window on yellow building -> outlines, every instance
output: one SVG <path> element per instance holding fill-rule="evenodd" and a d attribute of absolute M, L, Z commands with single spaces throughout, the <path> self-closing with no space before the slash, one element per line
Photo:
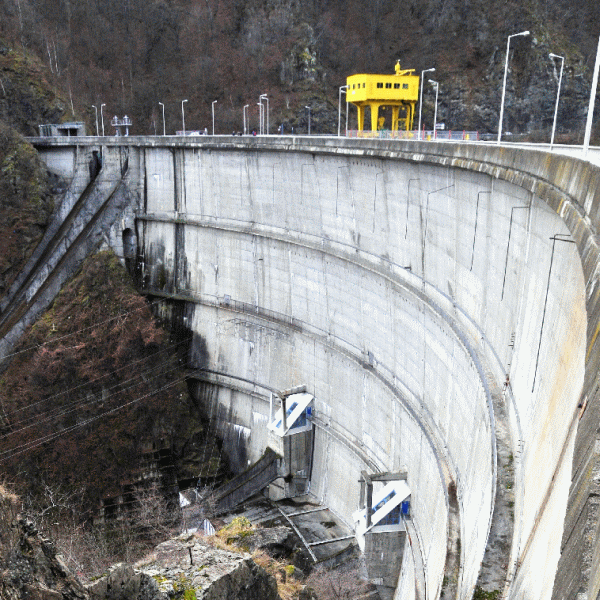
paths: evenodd
<path fill-rule="evenodd" d="M 408 89 L 409 87 L 410 86 L 406 83 L 403 84 L 403 89 Z"/>
<path fill-rule="evenodd" d="M 378 81 L 377 86 L 378 89 L 383 88 L 383 83 L 379 82 Z"/>
<path fill-rule="evenodd" d="M 392 88 L 392 84 L 390 83 L 386 83 L 386 89 L 390 89 Z"/>
<path fill-rule="evenodd" d="M 394 83 L 394 89 L 400 89 L 400 84 L 398 83 Z"/>

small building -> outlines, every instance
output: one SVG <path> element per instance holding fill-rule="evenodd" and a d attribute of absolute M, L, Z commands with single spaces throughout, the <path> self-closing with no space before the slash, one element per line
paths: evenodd
<path fill-rule="evenodd" d="M 405 520 L 410 518 L 410 500 L 411 492 L 406 480 L 406 472 L 369 474 L 361 471 L 360 507 L 353 515 L 355 526 L 355 534 L 359 547 L 363 553 L 369 580 L 377 586 L 379 595 L 382 600 L 392 599 L 401 569 L 407 538 Z M 374 485 L 378 485 L 380 489 L 374 491 Z"/>
<path fill-rule="evenodd" d="M 273 398 L 271 396 L 269 421 L 266 428 L 270 431 L 268 446 L 283 458 L 281 473 L 284 477 L 282 486 L 271 485 L 270 495 L 271 499 L 287 497 L 292 497 L 308 493 L 310 486 L 310 475 L 312 463 L 313 436 L 312 409 L 313 396 L 305 391 L 305 386 L 299 386 L 278 394 L 281 402 L 280 407 L 273 416 Z"/>
<path fill-rule="evenodd" d="M 377 131 L 383 128 L 384 118 L 379 116 L 379 109 L 388 106 L 392 107 L 392 117 L 391 130 L 397 132 L 401 121 L 404 129 L 408 130 L 412 129 L 415 110 L 419 94 L 419 76 L 414 74 L 414 69 L 402 70 L 398 61 L 395 67 L 395 74 L 390 75 L 382 74 L 358 74 L 347 77 L 347 101 L 355 105 L 358 111 L 358 131 L 362 132 L 364 128 L 365 107 L 369 106 L 371 114 L 371 131 Z M 400 108 L 405 112 L 400 117 Z"/>
<path fill-rule="evenodd" d="M 80 137 L 86 135 L 85 126 L 84 122 L 66 122 L 68 123 L 54 124 L 43 124 L 39 125 L 40 137 Z"/>

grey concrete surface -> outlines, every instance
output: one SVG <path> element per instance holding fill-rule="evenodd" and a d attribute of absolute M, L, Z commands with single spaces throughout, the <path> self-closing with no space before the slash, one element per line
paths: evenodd
<path fill-rule="evenodd" d="M 207 369 L 207 385 L 216 385 L 212 412 L 223 431 L 249 431 L 235 438 L 250 462 L 257 459 L 266 445 L 268 391 L 303 384 L 315 398 L 315 445 L 310 492 L 349 525 L 358 501 L 360 469 L 391 471 L 406 467 L 412 491 L 414 535 L 395 597 L 438 598 L 443 590 L 458 598 L 470 598 L 477 582 L 510 598 L 549 598 L 567 588 L 569 598 L 596 588 L 598 575 L 576 565 L 596 561 L 595 533 L 582 542 L 583 532 L 598 528 L 589 508 L 595 485 L 590 475 L 598 411 L 598 248 L 595 235 L 600 192 L 597 169 L 591 163 L 535 150 L 471 144 L 426 143 L 328 138 L 161 138 L 103 139 L 103 148 L 129 148 L 131 200 L 145 290 L 158 297 L 183 299 L 188 303 L 187 324 L 202 342 L 190 355 L 194 367 Z M 61 157 L 72 142 L 33 140 L 39 149 Z M 569 551 L 573 544 L 583 547 L 580 555 Z M 118 222 L 109 237 L 118 240 Z M 87 147 L 84 139 L 71 149 Z"/>

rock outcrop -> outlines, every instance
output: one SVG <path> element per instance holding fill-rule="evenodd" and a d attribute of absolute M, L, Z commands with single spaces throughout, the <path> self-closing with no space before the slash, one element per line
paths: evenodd
<path fill-rule="evenodd" d="M 213 547 L 195 535 L 188 534 L 167 541 L 157 546 L 151 560 L 146 561 L 135 569 L 127 565 L 119 565 L 113 568 L 109 574 L 88 587 L 92 600 L 167 600 L 171 599 L 222 600 L 279 600 L 276 579 L 252 561 L 250 555 L 235 553 Z"/>
<path fill-rule="evenodd" d="M 51 540 L 44 537 L 33 524 L 18 515 L 19 499 L 0 486 L 0 600 L 7 600 L 196 600 L 280 600 L 275 578 L 254 562 L 250 555 L 232 552 L 213 547 L 196 535 L 184 535 L 158 545 L 150 558 L 135 567 L 125 564 L 114 565 L 107 574 L 86 587 L 70 572 Z"/>
<path fill-rule="evenodd" d="M 82 584 L 70 573 L 51 541 L 43 537 L 30 522 L 20 518 L 17 514 L 17 498 L 8 493 L 0 486 L 0 599 L 8 600 L 87 600 L 89 596 Z"/>

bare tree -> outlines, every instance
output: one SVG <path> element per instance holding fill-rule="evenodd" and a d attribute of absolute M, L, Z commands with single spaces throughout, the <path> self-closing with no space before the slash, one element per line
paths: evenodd
<path fill-rule="evenodd" d="M 306 585 L 312 589 L 316 594 L 319 600 L 351 600 L 363 597 L 373 587 L 370 583 L 361 579 L 357 568 L 340 568 L 328 570 L 322 568 L 318 568 L 306 579 Z"/>
<path fill-rule="evenodd" d="M 177 524 L 180 519 L 180 509 L 171 507 L 156 481 L 154 481 L 146 488 L 138 492 L 135 497 L 136 501 L 129 518 L 132 528 L 140 530 L 142 535 L 146 535 L 153 543 L 168 537 L 174 532 Z"/>

